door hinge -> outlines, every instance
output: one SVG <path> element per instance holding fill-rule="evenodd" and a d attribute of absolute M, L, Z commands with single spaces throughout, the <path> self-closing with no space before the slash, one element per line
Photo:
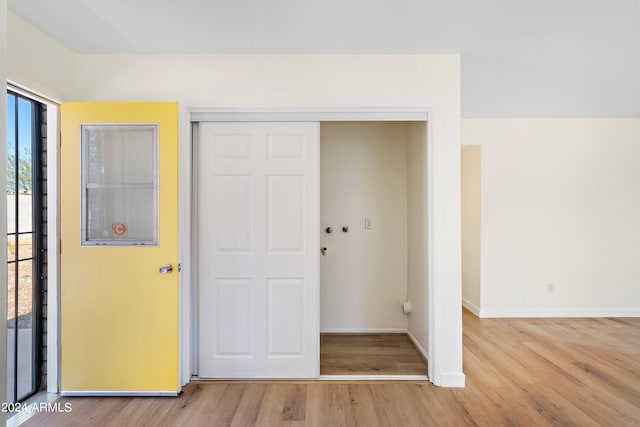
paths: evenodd
<path fill-rule="evenodd" d="M 182 270 L 181 263 L 178 263 L 178 272 L 182 272 L 180 271 Z"/>

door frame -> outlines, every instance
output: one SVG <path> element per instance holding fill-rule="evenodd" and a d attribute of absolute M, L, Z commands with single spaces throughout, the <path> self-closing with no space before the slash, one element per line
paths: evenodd
<path fill-rule="evenodd" d="M 414 121 L 429 123 L 426 127 L 427 203 L 427 260 L 428 271 L 427 284 L 428 330 L 429 334 L 427 346 L 429 379 L 433 382 L 439 377 L 434 343 L 439 342 L 439 329 L 437 325 L 434 272 L 434 254 L 438 249 L 434 235 L 436 229 L 434 225 L 434 193 L 437 186 L 435 179 L 435 148 L 434 137 L 437 133 L 439 123 L 434 119 L 438 117 L 432 107 L 390 107 L 368 108 L 357 107 L 341 108 L 252 108 L 194 107 L 179 105 L 179 134 L 178 199 L 179 205 L 178 218 L 179 240 L 178 244 L 179 262 L 182 268 L 179 277 L 179 383 L 181 387 L 188 383 L 197 364 L 195 346 L 197 342 L 197 326 L 195 318 L 195 280 L 193 259 L 195 238 L 192 225 L 193 209 L 193 144 L 192 121 L 240 121 L 244 122 L 275 121 Z"/>
<path fill-rule="evenodd" d="M 59 257 L 60 227 L 59 177 L 60 117 L 60 109 L 61 101 L 22 85 L 12 80 L 6 80 L 5 91 L 9 90 L 46 105 L 47 109 L 46 161 L 47 167 L 46 179 L 47 183 L 47 249 L 47 267 L 48 271 L 47 300 L 47 318 L 46 322 L 47 338 L 46 342 L 47 348 L 46 359 L 47 380 L 46 389 L 47 393 L 58 393 L 60 381 L 59 370 L 59 281 L 60 261 Z"/>

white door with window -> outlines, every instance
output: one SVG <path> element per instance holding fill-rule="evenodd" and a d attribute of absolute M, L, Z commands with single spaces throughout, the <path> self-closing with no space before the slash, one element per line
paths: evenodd
<path fill-rule="evenodd" d="M 194 149 L 195 185 L 198 334 L 198 375 L 203 378 L 310 378 L 319 376 L 319 122 L 204 122 L 199 124 Z"/>

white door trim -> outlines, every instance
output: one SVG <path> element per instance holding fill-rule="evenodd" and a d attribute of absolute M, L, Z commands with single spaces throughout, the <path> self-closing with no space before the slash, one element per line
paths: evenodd
<path fill-rule="evenodd" d="M 224 109 L 218 108 L 204 109 L 191 109 L 191 121 L 223 121 L 227 122 L 240 121 L 250 121 L 254 122 L 265 121 L 300 121 L 311 122 L 334 121 L 427 121 L 429 114 L 429 109 L 409 108 L 331 108 L 313 109 L 307 108 L 293 109 Z"/>
<path fill-rule="evenodd" d="M 47 233 L 47 264 L 48 268 L 47 301 L 47 393 L 58 393 L 60 381 L 60 368 L 59 330 L 60 320 L 59 308 L 60 270 L 60 196 L 60 177 L 59 173 L 60 155 L 60 111 L 59 104 L 48 103 L 47 108 L 47 220 L 48 226 Z"/>
<path fill-rule="evenodd" d="M 195 322 L 192 322 L 193 285 L 192 272 L 192 177 L 192 139 L 190 109 L 180 104 L 179 106 L 178 177 L 178 260 L 179 264 L 178 287 L 178 309 L 179 323 L 178 328 L 179 352 L 178 356 L 179 370 L 179 386 L 181 387 L 187 384 L 191 378 L 192 354 L 192 343 L 195 343 Z"/>
<path fill-rule="evenodd" d="M 370 108 L 352 107 L 330 108 L 258 108 L 192 107 L 181 105 L 179 117 L 179 249 L 179 261 L 182 267 L 179 277 L 179 360 L 180 384 L 185 385 L 191 380 L 192 372 L 193 354 L 196 332 L 193 322 L 193 303 L 195 295 L 192 269 L 193 265 L 192 206 L 193 177 L 192 158 L 192 121 L 420 121 L 429 122 L 427 128 L 427 181 L 428 251 L 427 260 L 428 270 L 427 297 L 429 338 L 426 350 L 430 356 L 428 363 L 429 379 L 440 378 L 434 346 L 439 340 L 439 330 L 436 313 L 437 308 L 434 278 L 434 251 L 438 250 L 437 241 L 434 237 L 435 227 L 434 190 L 437 186 L 435 175 L 434 137 L 439 125 L 434 109 L 429 107 L 390 107 Z"/>
<path fill-rule="evenodd" d="M 426 375 L 320 375 L 317 380 L 324 381 L 429 381 L 429 377 Z"/>

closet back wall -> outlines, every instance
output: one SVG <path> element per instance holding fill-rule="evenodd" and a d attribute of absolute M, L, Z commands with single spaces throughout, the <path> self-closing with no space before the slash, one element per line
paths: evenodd
<path fill-rule="evenodd" d="M 321 330 L 354 332 L 386 330 L 395 331 L 407 329 L 407 319 L 400 307 L 407 294 L 407 122 L 322 122 L 321 127 L 321 244 L 328 248 L 327 256 L 321 257 Z M 365 218 L 371 218 L 373 222 L 372 230 L 365 230 Z M 326 234 L 325 227 L 333 227 L 333 234 Z M 341 231 L 344 225 L 349 227 L 348 234 Z"/>

